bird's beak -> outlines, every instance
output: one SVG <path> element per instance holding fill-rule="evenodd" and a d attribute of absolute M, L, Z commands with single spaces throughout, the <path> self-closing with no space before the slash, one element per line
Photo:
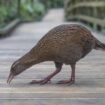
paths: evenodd
<path fill-rule="evenodd" d="M 14 74 L 12 73 L 10 73 L 8 78 L 7 83 L 10 84 L 10 83 L 14 77 Z"/>

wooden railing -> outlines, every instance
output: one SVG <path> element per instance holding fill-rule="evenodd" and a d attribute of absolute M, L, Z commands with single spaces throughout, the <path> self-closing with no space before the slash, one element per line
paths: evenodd
<path fill-rule="evenodd" d="M 105 0 L 66 0 L 65 3 L 65 14 L 66 20 L 71 21 L 79 21 L 89 25 L 93 28 L 97 30 L 102 31 L 104 28 L 105 30 Z"/>

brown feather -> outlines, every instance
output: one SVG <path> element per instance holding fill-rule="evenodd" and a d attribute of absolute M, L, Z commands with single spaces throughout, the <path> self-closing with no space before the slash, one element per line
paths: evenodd
<path fill-rule="evenodd" d="M 83 26 L 76 24 L 64 24 L 66 25 L 61 25 L 54 28 L 50 31 L 38 42 L 36 46 L 32 48 L 29 52 L 18 60 L 19 64 L 24 65 L 24 66 L 27 65 L 26 69 L 33 65 L 44 61 L 53 61 L 68 64 L 74 64 L 79 60 L 85 56 L 93 49 L 97 49 L 98 47 L 105 48 L 105 45 L 104 45 L 95 38 L 88 29 Z"/>

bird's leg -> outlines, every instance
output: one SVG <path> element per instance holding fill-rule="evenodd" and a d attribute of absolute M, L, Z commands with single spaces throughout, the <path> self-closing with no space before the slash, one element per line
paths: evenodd
<path fill-rule="evenodd" d="M 62 80 L 57 83 L 60 84 L 73 84 L 75 81 L 75 64 L 72 64 L 71 67 L 72 70 L 71 77 L 69 80 Z"/>
<path fill-rule="evenodd" d="M 61 71 L 62 65 L 62 63 L 55 62 L 56 70 L 56 71 L 52 73 L 42 80 L 36 81 L 38 80 L 34 80 L 30 83 L 33 84 L 44 84 L 48 82 L 48 80 L 49 82 L 51 78 Z"/>

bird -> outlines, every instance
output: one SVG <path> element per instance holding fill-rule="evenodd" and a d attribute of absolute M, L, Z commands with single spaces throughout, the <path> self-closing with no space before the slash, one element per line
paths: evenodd
<path fill-rule="evenodd" d="M 75 24 L 63 24 L 58 26 L 57 26 L 52 29 L 44 35 L 32 49 L 23 56 L 14 62 L 11 67 L 9 76 L 7 80 L 7 83 L 11 84 L 10 83 L 13 78 L 21 73 L 32 66 L 39 63 L 47 61 L 53 61 L 55 65 L 56 70 L 52 73 L 43 79 L 41 80 L 34 80 L 30 83 L 33 84 L 44 84 L 50 81 L 52 78 L 53 77 L 61 71 L 63 64 L 70 65 L 71 67 L 71 74 L 69 79 L 67 80 L 63 80 L 56 82 L 59 84 L 71 84 L 75 83 L 75 74 L 76 64 L 79 60 L 83 58 L 90 52 L 94 49 L 99 50 L 97 49 L 105 50 L 105 44 L 101 42 L 93 36 L 90 30 L 84 26 L 83 25 Z"/>

